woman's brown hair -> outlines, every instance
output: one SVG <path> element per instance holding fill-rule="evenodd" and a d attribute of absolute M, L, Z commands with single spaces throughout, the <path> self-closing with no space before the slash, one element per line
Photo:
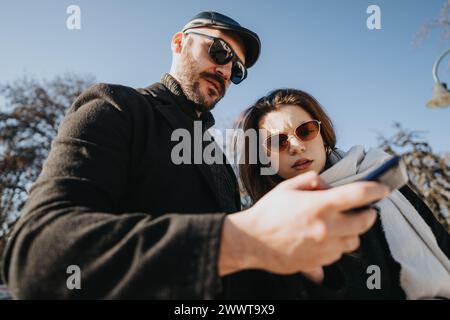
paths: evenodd
<path fill-rule="evenodd" d="M 236 128 L 245 132 L 250 129 L 258 131 L 260 122 L 263 117 L 270 112 L 278 109 L 282 105 L 295 105 L 300 107 L 309 114 L 312 118 L 321 122 L 321 133 L 325 146 L 330 150 L 334 149 L 336 144 L 336 137 L 332 122 L 318 101 L 312 96 L 304 91 L 293 89 L 276 89 L 260 99 L 241 114 L 236 124 Z M 236 145 L 235 139 L 235 148 L 237 152 L 242 151 L 244 158 L 239 164 L 239 175 L 243 186 L 250 197 L 253 203 L 257 201 L 284 179 L 277 175 L 260 175 L 261 169 L 264 167 L 259 158 L 256 164 L 249 161 L 249 141 L 245 139 L 243 145 Z M 258 143 L 258 147 L 262 145 L 259 140 L 259 135 L 257 135 Z"/>

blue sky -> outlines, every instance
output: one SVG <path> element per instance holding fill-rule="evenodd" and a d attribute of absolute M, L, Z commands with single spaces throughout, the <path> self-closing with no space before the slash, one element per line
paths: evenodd
<path fill-rule="evenodd" d="M 327 110 L 335 124 L 339 147 L 346 149 L 355 144 L 362 144 L 368 147 L 376 146 L 376 131 L 389 135 L 394 132 L 391 125 L 395 120 L 410 129 L 427 131 L 426 137 L 437 152 L 450 151 L 450 109 L 427 109 L 424 104 L 431 96 L 432 83 L 431 68 L 435 59 L 450 43 L 439 41 L 439 31 L 431 32 L 419 48 L 411 46 L 415 34 L 425 22 L 437 16 L 445 0 L 408 0 L 372 1 L 358 0 L 258 1 L 254 0 L 208 1 L 202 0 L 166 1 L 70 0 L 47 1 L 0 0 L 0 83 L 4 83 L 26 74 L 45 79 L 69 71 L 81 74 L 90 73 L 100 82 L 117 83 L 134 87 L 144 87 L 158 80 L 163 73 L 169 70 L 171 61 L 170 41 L 172 34 L 180 29 L 193 16 L 200 11 L 211 10 L 227 14 L 258 33 L 262 41 L 262 51 L 259 62 L 249 70 L 249 78 L 238 86 L 233 86 L 214 111 L 219 129 L 230 122 L 245 108 L 272 89 L 283 87 L 293 87 L 308 91 L 315 96 Z M 81 7 L 81 30 L 67 30 L 66 25 L 66 9 L 71 3 Z M 381 8 L 381 30 L 369 30 L 366 26 L 366 8 L 373 3 Z M 443 81 L 449 81 L 449 70 L 443 62 L 439 74 Z"/>

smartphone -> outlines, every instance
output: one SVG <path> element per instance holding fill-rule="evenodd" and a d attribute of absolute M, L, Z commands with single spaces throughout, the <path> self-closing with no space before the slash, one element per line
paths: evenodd
<path fill-rule="evenodd" d="M 391 191 L 398 189 L 405 185 L 408 181 L 408 177 L 406 167 L 400 156 L 393 156 L 388 160 L 358 181 L 376 181 L 384 184 L 389 187 Z"/>
<path fill-rule="evenodd" d="M 400 156 L 393 156 L 378 167 L 372 171 L 368 175 L 356 181 L 374 181 L 382 183 L 389 187 L 391 191 L 398 189 L 404 186 L 408 181 L 408 177 L 406 167 Z M 368 209 L 372 207 L 373 209 L 375 202 L 368 205 L 356 208 L 349 211 L 349 212 L 353 213 Z"/>

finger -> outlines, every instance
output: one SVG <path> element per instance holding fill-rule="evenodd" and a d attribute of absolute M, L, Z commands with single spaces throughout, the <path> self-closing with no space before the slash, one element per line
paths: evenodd
<path fill-rule="evenodd" d="M 341 244 L 339 241 L 334 241 L 332 244 L 328 245 L 328 247 L 326 251 L 325 250 L 321 261 L 320 262 L 322 266 L 328 266 L 340 260 L 343 254 Z"/>
<path fill-rule="evenodd" d="M 349 237 L 345 237 L 341 238 L 341 242 L 342 250 L 344 253 L 349 253 L 353 252 L 359 248 L 360 244 L 360 237 L 358 236 L 347 236 Z"/>
<path fill-rule="evenodd" d="M 328 189 L 327 185 L 320 177 L 315 171 L 310 171 L 303 174 L 294 177 L 283 182 L 284 187 L 292 189 L 303 190 L 319 190 Z"/>
<path fill-rule="evenodd" d="M 339 214 L 329 222 L 329 228 L 330 236 L 338 237 L 342 237 L 357 236 L 362 234 L 368 231 L 372 227 L 375 222 L 377 218 L 377 213 L 375 209 L 371 208 L 372 209 L 365 210 L 356 214 L 351 215 L 344 213 Z"/>
<path fill-rule="evenodd" d="M 346 211 L 343 213 L 350 214 L 357 214 L 361 213 L 366 210 L 370 209 L 374 209 L 375 210 L 377 214 L 379 214 L 381 209 L 380 210 L 379 206 L 373 205 L 365 205 L 365 206 L 357 208 L 354 208 Z"/>
<path fill-rule="evenodd" d="M 325 248 L 322 252 L 321 259 L 319 263 L 323 266 L 328 266 L 336 262 L 341 259 L 344 254 L 349 253 L 355 252 L 360 246 L 360 241 L 361 241 L 359 236 L 348 236 L 346 237 L 334 238 L 329 241 L 324 247 Z"/>
<path fill-rule="evenodd" d="M 381 183 L 373 182 L 356 182 L 330 189 L 329 190 L 319 191 L 322 193 L 321 197 L 323 202 L 329 210 L 336 211 L 346 211 L 355 208 L 360 207 L 379 200 L 387 196 L 390 192 L 389 188 Z"/>
<path fill-rule="evenodd" d="M 306 271 L 302 272 L 306 278 L 307 277 L 310 280 L 314 282 L 319 284 L 323 282 L 324 278 L 324 273 L 323 268 L 318 268 L 310 271 Z"/>

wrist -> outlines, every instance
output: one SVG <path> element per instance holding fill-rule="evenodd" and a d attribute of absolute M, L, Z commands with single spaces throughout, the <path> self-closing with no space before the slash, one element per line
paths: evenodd
<path fill-rule="evenodd" d="M 218 267 L 220 276 L 225 276 L 232 273 L 247 269 L 256 268 L 258 264 L 257 251 L 254 244 L 255 242 L 248 232 L 253 224 L 254 215 L 252 215 L 250 209 L 228 215 L 225 217 L 222 230 Z"/>

